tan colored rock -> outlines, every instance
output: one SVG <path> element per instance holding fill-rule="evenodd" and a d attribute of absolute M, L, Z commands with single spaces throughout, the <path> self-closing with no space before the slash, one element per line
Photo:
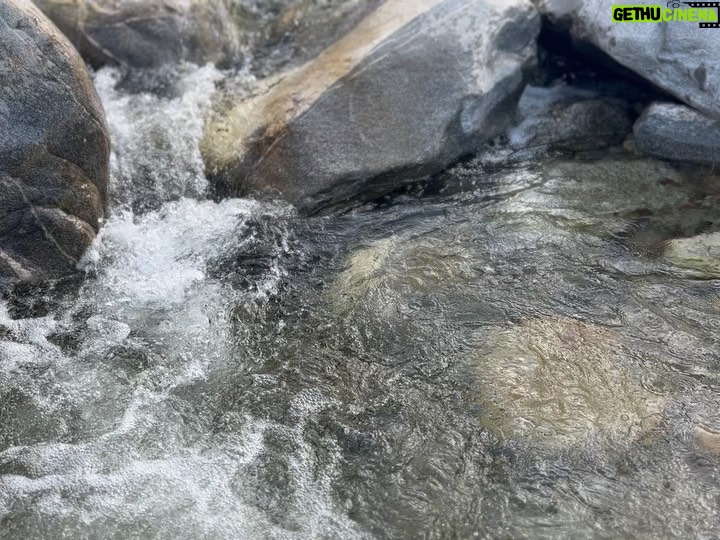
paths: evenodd
<path fill-rule="evenodd" d="M 332 290 L 335 306 L 344 311 L 351 311 L 367 300 L 370 295 L 390 277 L 386 264 L 396 244 L 394 238 L 379 240 L 370 246 L 359 249 L 353 252 L 349 258 L 347 269 L 341 273 Z"/>
<path fill-rule="evenodd" d="M 284 198 L 309 212 L 342 203 L 353 197 L 367 199 L 382 195 L 408 181 L 435 173 L 485 140 L 504 131 L 513 116 L 520 92 L 524 86 L 524 70 L 534 59 L 539 19 L 527 0 L 387 0 L 344 37 L 307 65 L 267 82 L 256 97 L 220 111 L 207 128 L 202 147 L 208 170 L 221 195 L 260 192 Z"/>
<path fill-rule="evenodd" d="M 702 276 L 708 278 L 720 278 L 720 233 L 710 233 L 696 236 L 691 238 L 675 239 L 668 244 L 665 253 L 665 258 L 672 264 L 698 273 Z"/>
<path fill-rule="evenodd" d="M 503 437 L 521 440 L 546 447 L 565 447 L 584 442 L 593 437 L 605 437 L 617 442 L 634 440 L 654 426 L 659 420 L 663 405 L 659 398 L 644 389 L 630 367 L 629 354 L 623 347 L 618 336 L 610 329 L 570 319 L 533 319 L 497 334 L 473 360 L 480 384 L 478 398 L 483 408 L 482 421 L 487 427 Z"/>
<path fill-rule="evenodd" d="M 697 426 L 695 434 L 695 438 L 696 442 L 699 447 L 713 456 L 720 459 L 720 433 L 715 432 L 701 426 Z"/>
<path fill-rule="evenodd" d="M 477 278 L 472 269 L 474 262 L 471 252 L 456 245 L 450 246 L 444 244 L 444 239 L 423 239 L 394 236 L 376 242 L 356 250 L 349 256 L 347 268 L 339 276 L 331 291 L 334 303 L 339 311 L 350 313 L 356 310 L 370 310 L 374 316 L 387 319 L 393 317 L 392 312 L 397 311 L 398 306 L 420 295 L 470 282 Z"/>

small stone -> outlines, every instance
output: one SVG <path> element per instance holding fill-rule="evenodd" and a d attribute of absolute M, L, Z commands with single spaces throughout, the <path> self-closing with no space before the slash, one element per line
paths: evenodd
<path fill-rule="evenodd" d="M 601 149 L 621 144 L 632 129 L 629 104 L 619 99 L 602 98 L 592 93 L 574 90 L 566 85 L 548 88 L 534 87 L 527 87 L 519 103 L 519 112 L 523 117 L 523 121 L 509 132 L 510 144 L 516 149 L 534 148 L 538 151 L 550 150 L 575 151 L 583 151 Z"/>
<path fill-rule="evenodd" d="M 710 233 L 688 238 L 670 240 L 665 252 L 665 257 L 668 262 L 677 266 L 700 273 L 703 278 L 720 278 L 720 233 Z"/>
<path fill-rule="evenodd" d="M 713 456 L 720 459 L 720 433 L 711 431 L 704 427 L 698 426 L 695 433 L 695 439 L 696 443 L 700 448 Z"/>
<path fill-rule="evenodd" d="M 634 132 L 638 148 L 643 153 L 663 159 L 710 164 L 720 162 L 720 122 L 711 118 L 684 105 L 668 103 L 653 103 L 635 123 Z"/>

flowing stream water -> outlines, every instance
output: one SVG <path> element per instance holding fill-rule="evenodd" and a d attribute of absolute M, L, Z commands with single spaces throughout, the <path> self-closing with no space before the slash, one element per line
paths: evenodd
<path fill-rule="evenodd" d="M 338 215 L 304 218 L 287 205 L 243 199 L 210 201 L 197 144 L 215 87 L 229 76 L 210 67 L 186 67 L 171 91 L 162 96 L 118 90 L 119 72 L 106 68 L 95 74 L 114 141 L 111 215 L 86 259 L 86 279 L 15 289 L 0 300 L 0 538 L 671 538 L 720 536 L 720 300 L 717 283 L 697 269 L 664 256 L 668 239 L 711 231 L 718 223 L 720 176 L 643 159 L 617 148 L 599 155 L 532 158 L 498 170 L 479 158 L 458 165 L 419 194 L 412 191 Z"/>

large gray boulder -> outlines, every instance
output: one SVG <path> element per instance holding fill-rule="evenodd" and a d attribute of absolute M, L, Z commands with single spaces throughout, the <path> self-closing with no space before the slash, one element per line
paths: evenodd
<path fill-rule="evenodd" d="M 720 67 L 717 60 L 720 56 L 720 29 L 701 28 L 697 22 L 629 23 L 612 23 L 612 5 L 619 3 L 613 0 L 535 0 L 538 7 L 549 19 L 562 27 L 569 27 L 572 34 L 576 39 L 593 44 L 618 62 L 692 107 L 716 119 L 720 119 Z M 658 3 L 665 9 L 666 2 Z"/>
<path fill-rule="evenodd" d="M 684 105 L 658 102 L 651 105 L 636 122 L 634 130 L 637 148 L 645 154 L 665 159 L 706 164 L 720 163 L 720 121 L 708 117 Z"/>
<path fill-rule="evenodd" d="M 85 59 L 95 66 L 110 64 L 139 68 L 154 68 L 186 61 L 202 64 L 209 62 L 221 64 L 235 62 L 241 55 L 243 37 L 239 22 L 240 13 L 236 13 L 230 0 L 34 0 L 37 5 L 65 34 Z"/>
<path fill-rule="evenodd" d="M 524 70 L 535 60 L 535 39 L 539 31 L 539 16 L 528 0 L 386 0 L 343 38 L 306 65 L 267 82 L 254 98 L 221 108 L 207 127 L 202 147 L 208 172 L 222 194 L 245 194 L 251 190 L 285 198 L 307 213 L 345 202 L 351 198 L 368 199 L 385 194 L 405 182 L 436 173 L 461 156 L 475 150 L 480 143 L 503 132 L 513 119 L 517 103 L 525 84 Z"/>
<path fill-rule="evenodd" d="M 86 60 L 96 67 L 108 64 L 123 66 L 127 68 L 153 69 L 172 66 L 186 60 L 201 65 L 210 62 L 225 68 L 240 65 L 250 54 L 254 71 L 262 75 L 276 72 L 279 68 L 302 63 L 314 57 L 351 29 L 383 0 L 213 0 L 34 0 L 35 4 L 64 32 Z"/>
<path fill-rule="evenodd" d="M 0 5 L 0 280 L 28 279 L 61 276 L 74 271 L 78 261 L 94 238 L 103 221 L 108 181 L 109 139 L 102 107 L 83 62 L 71 45 L 29 0 L 1 0 Z"/>

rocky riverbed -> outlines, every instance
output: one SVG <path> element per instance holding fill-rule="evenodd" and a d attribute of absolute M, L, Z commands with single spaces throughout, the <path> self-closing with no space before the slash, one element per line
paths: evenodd
<path fill-rule="evenodd" d="M 0 134 L 0 228 L 0 538 L 710 538 L 720 535 L 720 239 L 716 71 L 704 57 L 720 47 L 720 30 L 633 24 L 632 48 L 662 42 L 666 53 L 650 60 L 630 58 L 626 28 L 604 28 L 594 4 L 569 1 L 228 1 L 205 2 L 37 1 L 57 28 L 26 0 L 0 0 L 0 118 L 10 130 Z M 691 59 L 686 54 L 702 37 L 703 51 Z M 681 33 L 680 47 L 657 32 Z"/>

